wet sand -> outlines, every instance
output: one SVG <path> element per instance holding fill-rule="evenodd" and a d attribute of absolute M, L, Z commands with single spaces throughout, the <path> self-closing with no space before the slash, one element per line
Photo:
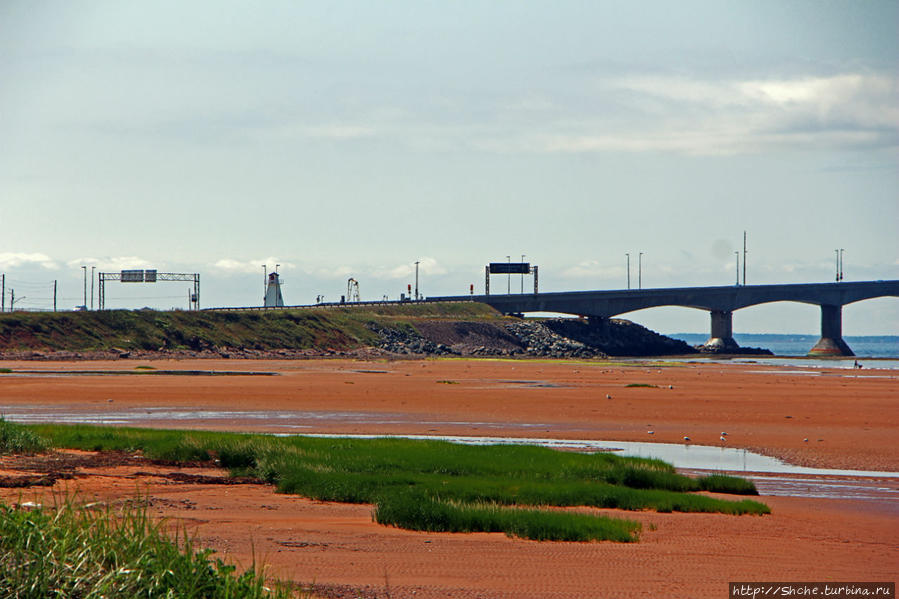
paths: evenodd
<path fill-rule="evenodd" d="M 162 369 L 278 372 L 279 376 L 0 376 L 0 405 L 5 413 L 184 411 L 192 410 L 257 412 L 292 417 L 153 419 L 151 426 L 265 431 L 474 435 L 678 442 L 687 434 L 695 444 L 718 445 L 721 431 L 728 431 L 727 446 L 749 448 L 809 466 L 898 471 L 899 459 L 894 440 L 899 418 L 899 372 L 780 369 L 754 365 L 711 364 L 695 365 L 453 360 L 367 362 L 333 361 L 204 361 L 0 363 L 0 368 L 49 371 L 131 370 L 143 364 Z M 251 548 L 279 575 L 353 596 L 367 588 L 375 596 L 408 597 L 726 597 L 728 581 L 895 580 L 899 510 L 894 502 L 786 497 L 762 497 L 774 512 L 765 517 L 602 511 L 644 522 L 640 543 L 539 543 L 490 534 L 425 534 L 386 528 L 371 522 L 371 507 L 330 504 L 275 494 L 264 485 L 216 485 L 187 483 L 155 475 L 143 465 L 98 469 L 55 484 L 114 501 L 139 489 L 149 495 L 154 512 L 184 520 L 201 542 L 244 564 L 250 561 Z M 14 500 L 20 492 L 5 489 L 1 496 Z"/>

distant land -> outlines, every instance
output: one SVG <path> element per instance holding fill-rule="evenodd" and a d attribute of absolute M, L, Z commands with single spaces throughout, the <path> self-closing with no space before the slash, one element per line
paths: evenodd
<path fill-rule="evenodd" d="M 734 338 L 741 347 L 759 347 L 769 349 L 777 356 L 804 356 L 819 339 L 819 335 L 809 334 L 770 334 L 734 333 Z M 844 340 L 858 357 L 899 358 L 899 336 L 892 335 L 874 336 L 850 336 L 844 335 Z M 709 335 L 705 333 L 676 333 L 667 335 L 672 338 L 681 340 L 691 345 L 697 345 L 705 342 Z"/>

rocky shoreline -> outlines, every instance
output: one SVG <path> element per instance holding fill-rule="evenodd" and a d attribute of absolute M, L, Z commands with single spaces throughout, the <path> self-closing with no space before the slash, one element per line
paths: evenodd
<path fill-rule="evenodd" d="M 696 349 L 681 341 L 669 338 L 626 320 L 609 319 L 598 322 L 578 319 L 548 319 L 544 320 L 522 320 L 499 324 L 468 322 L 437 322 L 419 323 L 415 327 L 397 328 L 371 327 L 381 338 L 380 349 L 389 353 L 403 355 L 517 356 L 559 358 L 600 358 L 618 356 L 640 356 L 681 355 L 697 353 Z"/>
<path fill-rule="evenodd" d="M 730 355 L 772 355 L 769 350 L 758 348 L 720 348 L 694 347 L 623 319 L 596 319 L 526 319 L 495 322 L 426 320 L 410 324 L 387 326 L 370 323 L 367 327 L 379 337 L 373 345 L 351 348 L 261 349 L 225 346 L 210 346 L 193 349 L 173 349 L 161 347 L 157 350 L 119 349 L 79 351 L 61 350 L 24 350 L 0 352 L 0 359 L 46 361 L 100 360 L 221 359 L 239 359 L 294 360 L 345 357 L 364 359 L 441 356 L 466 356 L 577 359 L 617 357 L 641 357 L 701 354 Z"/>

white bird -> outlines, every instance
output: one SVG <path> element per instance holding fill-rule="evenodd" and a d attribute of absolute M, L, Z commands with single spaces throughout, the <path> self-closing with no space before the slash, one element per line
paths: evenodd
<path fill-rule="evenodd" d="M 688 436 L 684 436 L 683 439 L 685 442 L 689 442 L 690 440 L 690 438 Z"/>
<path fill-rule="evenodd" d="M 726 437 L 728 433 L 726 432 L 721 432 L 721 436 L 724 437 Z"/>
<path fill-rule="evenodd" d="M 808 438 L 804 438 L 803 440 L 804 442 L 808 442 Z"/>
<path fill-rule="evenodd" d="M 606 399 L 612 399 L 612 398 L 611 394 L 606 394 Z"/>
<path fill-rule="evenodd" d="M 649 430 L 648 432 L 647 430 L 647 434 L 651 434 L 650 435 L 654 434 L 654 431 L 653 430 Z"/>
<path fill-rule="evenodd" d="M 720 438 L 721 443 L 722 442 L 726 442 L 726 437 L 722 435 Z"/>

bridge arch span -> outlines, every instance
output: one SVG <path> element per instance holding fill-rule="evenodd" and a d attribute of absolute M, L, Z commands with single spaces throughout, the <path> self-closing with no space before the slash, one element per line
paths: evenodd
<path fill-rule="evenodd" d="M 432 301 L 453 301 L 466 300 L 486 303 L 506 314 L 533 312 L 556 312 L 590 317 L 607 318 L 645 309 L 672 306 L 686 307 L 709 311 L 711 320 L 711 335 L 708 343 L 725 349 L 739 349 L 732 337 L 732 317 L 735 310 L 768 303 L 788 301 L 821 306 L 821 338 L 809 354 L 816 355 L 854 355 L 842 338 L 842 306 L 868 299 L 887 296 L 899 297 L 899 280 L 879 281 L 806 284 L 677 288 L 492 295 L 431 298 Z"/>

